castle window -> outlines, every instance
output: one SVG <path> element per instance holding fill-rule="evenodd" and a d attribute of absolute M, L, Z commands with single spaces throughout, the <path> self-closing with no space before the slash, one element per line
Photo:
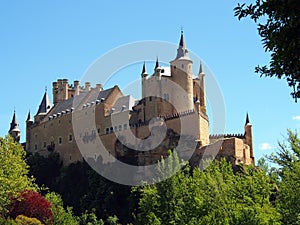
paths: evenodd
<path fill-rule="evenodd" d="M 169 99 L 169 95 L 167 93 L 164 93 L 163 97 L 164 95 L 164 100 L 168 101 Z"/>
<path fill-rule="evenodd" d="M 60 124 L 61 121 L 59 119 L 58 123 Z"/>
<path fill-rule="evenodd" d="M 37 134 L 33 135 L 36 137 L 34 138 L 37 138 Z"/>
<path fill-rule="evenodd" d="M 110 133 L 113 133 L 113 127 L 110 127 Z"/>
<path fill-rule="evenodd" d="M 184 69 L 184 64 L 182 64 L 182 68 Z"/>
<path fill-rule="evenodd" d="M 101 131 L 99 127 L 97 131 L 98 133 L 99 135 Z"/>
<path fill-rule="evenodd" d="M 47 144 L 45 141 L 43 144 L 43 148 L 46 148 Z"/>
<path fill-rule="evenodd" d="M 118 131 L 118 127 L 116 125 L 114 128 L 115 131 Z"/>
<path fill-rule="evenodd" d="M 109 128 L 106 128 L 106 134 L 109 134 Z"/>
<path fill-rule="evenodd" d="M 70 154 L 69 159 L 71 162 L 72 157 Z"/>
<path fill-rule="evenodd" d="M 73 135 L 71 134 L 69 134 L 69 142 L 72 142 L 73 140 Z"/>
<path fill-rule="evenodd" d="M 127 130 L 127 124 L 122 125 L 124 126 L 124 130 Z"/>
<path fill-rule="evenodd" d="M 119 125 L 119 131 L 123 130 L 122 129 L 122 125 Z"/>
<path fill-rule="evenodd" d="M 59 137 L 58 140 L 58 144 L 61 145 L 62 143 L 62 137 Z"/>
<path fill-rule="evenodd" d="M 35 144 L 34 147 L 35 150 L 37 150 L 37 144 Z"/>
<path fill-rule="evenodd" d="M 152 101 L 152 96 L 150 96 L 149 99 L 149 101 Z"/>

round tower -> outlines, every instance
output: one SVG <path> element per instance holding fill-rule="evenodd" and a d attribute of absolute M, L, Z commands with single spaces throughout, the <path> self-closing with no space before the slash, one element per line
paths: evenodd
<path fill-rule="evenodd" d="M 19 143 L 20 139 L 20 135 L 21 131 L 20 132 L 18 121 L 17 123 L 16 114 L 14 110 L 13 119 L 12 117 L 12 122 L 10 124 L 10 128 L 8 133 L 9 133 L 14 140 L 14 141 Z"/>
<path fill-rule="evenodd" d="M 181 32 L 181 36 L 179 44 L 177 51 L 177 55 L 175 59 L 174 60 L 170 62 L 171 67 L 171 71 L 172 81 L 181 86 L 186 93 L 186 98 L 188 99 L 185 99 L 188 109 L 192 109 L 194 108 L 193 99 L 193 77 L 192 66 L 193 62 L 190 58 L 189 55 L 188 50 L 186 47 L 184 39 L 183 32 Z M 183 96 L 174 96 L 175 98 L 179 98 Z"/>
<path fill-rule="evenodd" d="M 30 151 L 31 147 L 31 128 L 33 124 L 34 123 L 32 118 L 31 115 L 30 111 L 29 110 L 28 116 L 26 122 L 26 150 L 29 151 Z"/>
<path fill-rule="evenodd" d="M 245 144 L 247 144 L 250 148 L 250 156 L 253 162 L 252 161 L 253 165 L 255 163 L 254 158 L 253 140 L 252 135 L 252 124 L 250 122 L 248 113 L 247 112 L 246 118 L 246 122 L 244 128 L 245 132 L 244 137 L 245 135 Z"/>
<path fill-rule="evenodd" d="M 142 99 L 146 97 L 144 96 L 147 96 L 146 90 L 146 86 L 144 85 L 146 85 L 146 81 L 148 78 L 148 72 L 147 74 L 146 69 L 145 62 L 144 62 L 141 75 L 142 81 Z"/>

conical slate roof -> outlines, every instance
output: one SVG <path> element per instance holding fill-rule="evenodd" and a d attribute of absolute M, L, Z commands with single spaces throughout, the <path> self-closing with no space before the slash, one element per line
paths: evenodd
<path fill-rule="evenodd" d="M 19 125 L 16 118 L 16 114 L 14 110 L 13 118 L 12 119 L 12 123 L 11 121 L 10 126 L 9 133 L 10 133 L 14 131 L 20 132 Z"/>
<path fill-rule="evenodd" d="M 47 93 L 46 91 L 45 93 L 42 100 L 38 110 L 37 115 L 40 114 L 45 114 L 49 112 L 51 108 L 51 104 Z"/>
<path fill-rule="evenodd" d="M 183 31 L 181 31 L 181 35 L 178 48 L 177 50 L 177 54 L 176 59 L 183 58 L 190 59 L 189 57 L 188 48 L 187 50 L 186 45 L 185 43 Z"/>

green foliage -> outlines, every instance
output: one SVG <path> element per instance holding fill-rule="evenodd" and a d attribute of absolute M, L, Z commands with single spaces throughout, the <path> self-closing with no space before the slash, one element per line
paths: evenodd
<path fill-rule="evenodd" d="M 118 219 L 117 216 L 109 216 L 107 219 L 107 223 L 110 225 L 121 225 L 118 223 Z"/>
<path fill-rule="evenodd" d="M 15 220 L 18 225 L 43 225 L 38 219 L 34 218 L 30 218 L 23 215 L 19 215 Z"/>
<path fill-rule="evenodd" d="M 270 182 L 270 178 L 260 169 L 252 167 L 244 167 L 242 173 L 234 173 L 231 164 L 223 160 L 214 162 L 204 171 L 195 168 L 191 174 L 189 166 L 187 166 L 170 178 L 156 184 L 133 188 L 132 192 L 135 196 L 137 191 L 140 194 L 139 207 L 136 213 L 136 224 L 198 224 L 260 224 L 279 224 L 280 216 L 277 210 L 269 201 L 274 185 Z M 170 168 L 176 168 L 181 165 L 178 160 L 172 161 L 171 159 L 168 166 L 162 161 L 161 166 L 166 169 L 166 174 L 170 173 Z M 174 152 L 174 158 L 176 159 L 176 152 Z"/>
<path fill-rule="evenodd" d="M 74 225 L 78 225 L 80 223 L 77 221 L 77 217 L 73 215 L 72 208 L 68 207 L 65 210 L 63 206 L 63 200 L 62 202 L 61 196 L 53 192 L 51 192 L 45 195 L 46 199 L 51 203 L 51 209 L 53 216 L 53 225 L 70 225 L 70 224 Z"/>
<path fill-rule="evenodd" d="M 299 34 L 300 28 L 300 0 L 256 0 L 255 3 L 247 5 L 245 4 L 238 4 L 234 11 L 239 20 L 246 17 L 250 17 L 257 25 L 259 34 L 261 36 L 264 47 L 266 51 L 271 53 L 271 60 L 268 66 L 260 66 L 256 67 L 256 72 L 261 74 L 261 76 L 265 76 L 283 78 L 287 80 L 288 84 L 294 88 L 291 94 L 296 101 L 300 96 L 300 38 Z"/>
<path fill-rule="evenodd" d="M 279 189 L 279 195 L 276 202 L 279 210 L 282 216 L 282 220 L 283 224 L 300 224 L 300 140 L 297 132 L 293 133 L 292 131 L 288 130 L 288 137 L 287 139 L 288 145 L 285 143 L 279 143 L 280 150 L 277 153 L 270 156 L 268 158 L 271 162 L 279 164 L 279 167 L 277 173 L 280 178 L 278 183 Z"/>
<path fill-rule="evenodd" d="M 25 190 L 38 190 L 37 186 L 34 183 L 34 179 L 28 177 L 28 166 L 24 160 L 25 152 L 21 145 L 13 141 L 13 140 L 9 135 L 5 138 L 0 138 L 0 182 L 1 186 L 0 191 L 0 216 L 7 214 L 10 203 L 10 196 L 16 196 L 20 191 Z"/>
<path fill-rule="evenodd" d="M 87 211 L 80 216 L 79 219 L 80 223 L 78 224 L 83 225 L 104 225 L 104 223 L 102 219 L 100 219 L 98 220 L 96 215 L 95 214 L 95 210 L 92 210 L 92 212 L 89 212 Z"/>
<path fill-rule="evenodd" d="M 52 152 L 46 158 L 42 156 L 37 153 L 33 155 L 31 154 L 27 156 L 27 162 L 30 167 L 30 175 L 34 176 L 36 180 L 36 183 L 40 186 L 44 186 L 50 188 L 52 188 L 55 182 L 55 180 L 60 174 L 60 170 L 62 166 L 59 155 L 57 152 Z"/>
<path fill-rule="evenodd" d="M 56 186 L 57 193 L 60 193 L 65 204 L 73 207 L 75 215 L 79 215 L 87 211 L 91 212 L 95 209 L 94 213 L 99 218 L 105 219 L 112 215 L 116 215 L 121 219 L 121 223 L 125 224 L 130 221 L 129 206 L 128 198 L 130 194 L 131 188 L 128 186 L 120 185 L 105 179 L 88 166 L 87 162 L 77 162 L 76 164 L 72 164 L 65 168 L 64 169 Z"/>

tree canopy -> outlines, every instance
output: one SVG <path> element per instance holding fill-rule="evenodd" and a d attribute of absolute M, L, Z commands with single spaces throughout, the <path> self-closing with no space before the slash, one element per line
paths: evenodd
<path fill-rule="evenodd" d="M 25 161 L 25 156 L 26 152 L 21 145 L 13 141 L 13 140 L 9 135 L 5 138 L 0 138 L 0 186 L 1 184 L 0 193 L 0 216 L 6 214 L 8 211 L 10 203 L 11 196 L 17 196 L 20 191 L 27 190 L 38 190 L 37 185 L 34 184 L 34 179 L 27 176 L 28 174 L 28 166 Z"/>
<path fill-rule="evenodd" d="M 246 3 L 238 4 L 234 11 L 239 20 L 246 17 L 250 17 L 257 25 L 259 34 L 261 37 L 265 51 L 271 53 L 271 59 L 269 65 L 259 66 L 254 70 L 262 76 L 272 77 L 276 77 L 280 79 L 286 79 L 289 86 L 293 88 L 291 95 L 297 101 L 300 96 L 300 15 L 300 0 L 255 0 L 257 2 L 246 5 Z"/>

